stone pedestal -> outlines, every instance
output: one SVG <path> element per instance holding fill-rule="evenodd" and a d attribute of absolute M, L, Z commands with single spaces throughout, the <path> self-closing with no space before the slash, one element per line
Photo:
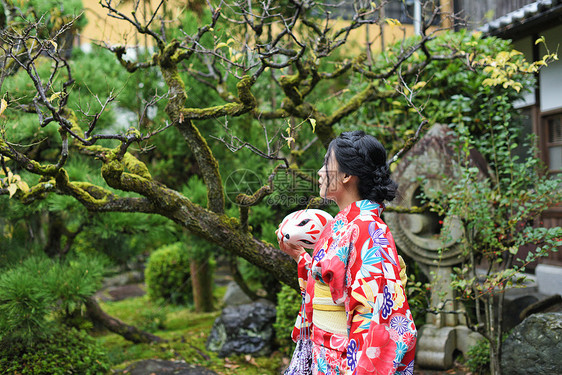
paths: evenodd
<path fill-rule="evenodd" d="M 538 264 L 535 270 L 535 273 L 537 278 L 538 288 L 540 293 L 547 295 L 562 294 L 562 267 L 560 267 L 544 264 Z"/>

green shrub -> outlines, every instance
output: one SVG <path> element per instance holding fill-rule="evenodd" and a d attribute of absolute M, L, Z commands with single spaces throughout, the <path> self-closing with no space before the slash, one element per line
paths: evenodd
<path fill-rule="evenodd" d="M 0 373 L 7 374 L 61 375 L 66 374 L 106 374 L 110 367 L 107 358 L 100 345 L 86 333 L 72 328 L 60 328 L 29 345 L 22 342 L 14 343 L 0 342 Z"/>
<path fill-rule="evenodd" d="M 193 299 L 190 275 L 190 268 L 189 253 L 185 244 L 181 242 L 177 242 L 160 248 L 150 255 L 145 272 L 145 276 L 149 298 L 155 301 L 164 301 L 179 305 L 191 303 Z"/>
<path fill-rule="evenodd" d="M 281 350 L 286 354 L 290 354 L 294 346 L 291 338 L 291 334 L 299 311 L 301 306 L 302 298 L 300 294 L 292 288 L 286 285 L 283 285 L 280 292 L 277 295 L 277 309 L 276 322 L 274 323 L 274 327 L 276 334 L 276 338 Z"/>
<path fill-rule="evenodd" d="M 488 340 L 479 340 L 477 344 L 469 348 L 466 354 L 467 359 L 466 364 L 472 373 L 482 375 L 489 373 L 490 361 L 490 346 Z"/>
<path fill-rule="evenodd" d="M 140 324 L 140 328 L 145 331 L 150 332 L 156 332 L 154 331 L 165 329 L 165 325 L 167 317 L 165 311 L 161 308 L 147 308 L 140 311 L 140 315 L 142 319 Z"/>
<path fill-rule="evenodd" d="M 0 275 L 0 338 L 3 342 L 12 341 L 17 342 L 30 343 L 45 336 L 58 322 L 49 318 L 51 314 L 60 321 L 64 321 L 66 317 L 72 316 L 81 309 L 83 302 L 97 291 L 101 285 L 105 266 L 105 261 L 100 257 L 79 255 L 70 257 L 63 261 L 53 260 L 43 256 L 36 256 L 25 259 L 22 263 Z"/>
<path fill-rule="evenodd" d="M 430 284 L 417 263 L 408 258 L 406 259 L 407 265 L 406 271 L 407 273 L 408 279 L 405 290 L 407 295 L 407 300 L 418 331 L 425 324 L 427 312 L 429 308 L 430 290 Z"/>

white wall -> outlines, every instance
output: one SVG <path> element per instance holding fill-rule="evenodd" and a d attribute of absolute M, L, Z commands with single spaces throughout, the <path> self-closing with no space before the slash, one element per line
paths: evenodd
<path fill-rule="evenodd" d="M 533 62 L 533 45 L 534 41 L 529 37 L 527 37 L 513 42 L 513 48 L 523 53 L 525 58 L 528 62 Z M 515 108 L 520 108 L 530 106 L 535 104 L 535 87 L 526 87 L 525 90 L 523 99 L 518 101 L 514 103 Z"/>
<path fill-rule="evenodd" d="M 541 112 L 543 112 L 558 109 L 562 109 L 562 61 L 558 60 L 551 63 L 540 71 L 541 105 Z M 562 25 L 549 29 L 541 35 L 545 36 L 547 45 L 551 53 L 558 50 L 559 58 L 562 59 L 562 49 L 558 46 L 562 47 Z M 541 43 L 540 53 L 540 57 L 544 56 L 547 52 L 543 45 Z"/>

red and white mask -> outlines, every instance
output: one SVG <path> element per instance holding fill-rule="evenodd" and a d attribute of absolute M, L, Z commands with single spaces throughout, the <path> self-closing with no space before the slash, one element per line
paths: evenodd
<path fill-rule="evenodd" d="M 322 231 L 328 222 L 334 218 L 328 213 L 324 211 L 316 209 L 307 209 L 293 212 L 285 217 L 279 226 L 278 234 L 278 240 L 290 244 L 299 245 L 305 248 L 313 249 Z"/>

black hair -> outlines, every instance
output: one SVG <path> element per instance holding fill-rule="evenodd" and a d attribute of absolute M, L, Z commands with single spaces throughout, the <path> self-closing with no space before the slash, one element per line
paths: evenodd
<path fill-rule="evenodd" d="M 398 186 L 390 177 L 390 169 L 387 160 L 387 154 L 385 148 L 376 138 L 361 131 L 342 132 L 337 138 L 333 139 L 329 145 L 325 162 L 326 165 L 333 150 L 340 172 L 358 177 L 358 192 L 361 199 L 366 199 L 380 203 L 384 201 L 390 201 L 395 198 Z"/>

